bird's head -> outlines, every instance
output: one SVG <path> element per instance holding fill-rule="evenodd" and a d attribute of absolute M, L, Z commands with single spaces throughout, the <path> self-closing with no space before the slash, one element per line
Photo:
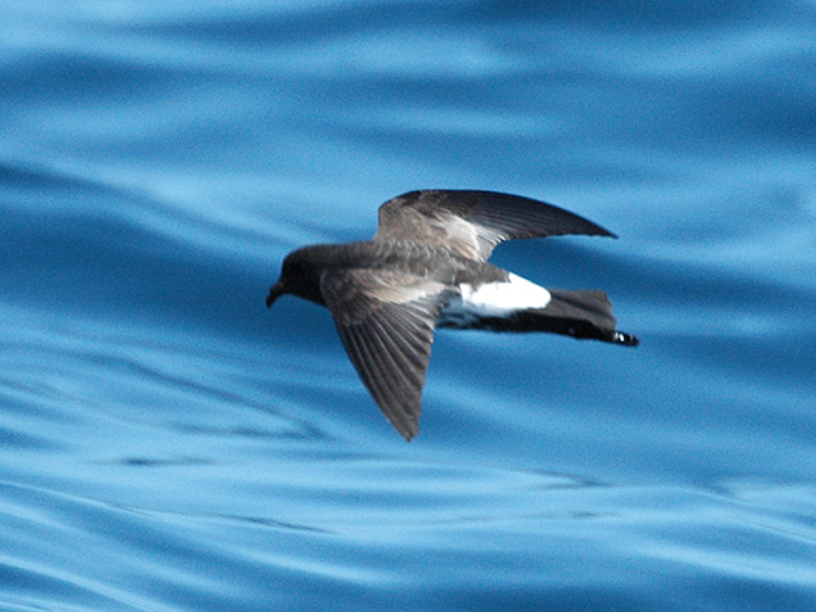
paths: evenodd
<path fill-rule="evenodd" d="M 283 263 L 279 280 L 272 286 L 266 299 L 266 305 L 270 308 L 279 297 L 285 294 L 291 294 L 317 303 L 321 305 L 325 305 L 320 289 L 320 271 L 313 261 L 307 249 L 301 249 L 288 254 Z"/>

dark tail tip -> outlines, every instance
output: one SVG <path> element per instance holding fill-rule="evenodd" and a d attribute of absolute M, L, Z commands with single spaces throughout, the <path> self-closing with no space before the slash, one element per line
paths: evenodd
<path fill-rule="evenodd" d="M 638 338 L 634 335 L 619 331 L 614 331 L 611 338 L 611 342 L 625 346 L 638 346 L 640 342 Z"/>

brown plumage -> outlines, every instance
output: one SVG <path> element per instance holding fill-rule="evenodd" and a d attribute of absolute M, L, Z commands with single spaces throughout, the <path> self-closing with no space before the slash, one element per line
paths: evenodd
<path fill-rule="evenodd" d="M 372 241 L 335 245 L 315 245 L 296 250 L 285 258 L 280 279 L 271 289 L 266 302 L 270 307 L 279 296 L 290 293 L 327 307 L 331 312 L 345 349 L 358 374 L 389 421 L 408 441 L 417 434 L 424 382 L 436 326 L 499 331 L 544 331 L 632 346 L 638 343 L 635 337 L 616 330 L 610 302 L 603 291 L 548 291 L 487 262 L 495 246 L 504 241 L 570 234 L 579 234 L 614 237 L 611 232 L 577 215 L 548 204 L 520 196 L 482 191 L 427 190 L 410 192 L 389 200 L 379 208 L 379 227 Z M 518 308 L 508 306 L 506 296 L 520 295 L 526 302 Z M 496 303 L 483 300 L 489 294 Z"/>

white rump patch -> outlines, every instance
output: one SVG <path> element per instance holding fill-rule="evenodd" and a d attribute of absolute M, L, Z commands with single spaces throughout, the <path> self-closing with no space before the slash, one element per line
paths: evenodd
<path fill-rule="evenodd" d="M 442 318 L 446 323 L 464 325 L 467 321 L 484 317 L 505 317 L 518 310 L 537 309 L 544 309 L 552 299 L 548 290 L 510 272 L 508 281 L 483 284 L 474 289 L 472 285 L 464 284 L 460 285 L 461 295 L 453 298 L 442 314 Z"/>

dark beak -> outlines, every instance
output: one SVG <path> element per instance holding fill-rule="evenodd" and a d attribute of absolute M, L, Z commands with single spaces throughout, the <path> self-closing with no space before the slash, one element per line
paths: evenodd
<path fill-rule="evenodd" d="M 277 299 L 286 292 L 283 282 L 279 280 L 276 284 L 272 286 L 268 295 L 266 299 L 266 304 L 269 309 Z"/>

